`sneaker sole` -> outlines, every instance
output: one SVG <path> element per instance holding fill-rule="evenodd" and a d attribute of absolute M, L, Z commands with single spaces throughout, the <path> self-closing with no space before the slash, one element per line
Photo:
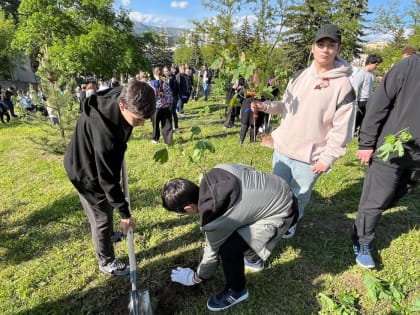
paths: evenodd
<path fill-rule="evenodd" d="M 207 306 L 210 311 L 222 311 L 227 309 L 243 301 L 247 300 L 249 295 L 247 290 L 246 294 L 245 294 L 239 298 L 235 300 L 235 302 L 227 306 L 220 308 L 214 308 L 210 306 L 209 305 L 207 301 Z"/>
<path fill-rule="evenodd" d="M 100 267 L 99 266 L 99 270 L 103 273 L 108 274 L 106 275 L 117 276 L 125 276 L 130 274 L 130 268 L 127 266 L 124 270 L 120 271 L 116 271 L 110 272 Z"/>
<path fill-rule="evenodd" d="M 263 271 L 264 270 L 264 266 L 262 267 L 254 267 L 246 266 L 245 264 L 245 269 L 249 271 L 254 273 Z"/>
<path fill-rule="evenodd" d="M 356 263 L 361 267 L 367 269 L 373 269 L 375 268 L 375 264 L 371 265 L 365 265 L 361 264 L 356 258 Z"/>

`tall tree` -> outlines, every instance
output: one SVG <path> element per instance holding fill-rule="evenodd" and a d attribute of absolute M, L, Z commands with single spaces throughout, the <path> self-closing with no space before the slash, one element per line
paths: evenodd
<path fill-rule="evenodd" d="M 20 22 L 13 42 L 13 46 L 22 50 L 29 55 L 35 55 L 41 58 L 45 47 L 49 47 L 49 56 L 50 60 L 64 76 L 73 75 L 79 72 L 93 72 L 101 76 L 109 77 L 116 73 L 124 73 L 138 64 L 137 60 L 144 60 L 142 51 L 138 50 L 132 34 L 132 23 L 124 11 L 117 14 L 112 7 L 113 0 L 45 0 L 41 1 L 35 0 L 22 0 L 19 10 Z"/>
<path fill-rule="evenodd" d="M 12 16 L 16 24 L 18 23 L 18 8 L 20 4 L 21 0 L 2 0 L 0 3 L 2 9 L 4 10 L 6 17 Z"/>
<path fill-rule="evenodd" d="M 235 45 L 235 27 L 237 15 L 252 1 L 248 0 L 202 0 L 202 5 L 208 9 L 216 13 L 215 17 L 208 19 L 206 19 L 201 23 L 197 21 L 193 21 L 198 32 L 206 34 L 207 44 L 215 46 L 220 50 L 220 48 L 227 49 L 234 51 L 238 54 L 239 53 Z"/>
<path fill-rule="evenodd" d="M 382 4 L 375 8 L 375 17 L 374 21 L 371 26 L 372 30 L 378 33 L 390 35 L 391 37 L 395 39 L 407 25 L 406 17 L 401 14 L 400 8 L 399 1 L 395 0 L 388 0 L 386 6 Z"/>
<path fill-rule="evenodd" d="M 298 4 L 293 4 L 287 7 L 286 20 L 285 24 L 289 29 L 284 33 L 285 37 L 287 57 L 290 61 L 294 70 L 305 68 L 309 63 L 311 55 L 310 52 L 310 46 L 313 40 L 315 31 L 323 24 L 330 23 L 332 19 L 332 15 L 330 11 L 333 5 L 332 0 L 305 0 Z"/>
<path fill-rule="evenodd" d="M 239 50 L 242 51 L 246 51 L 252 48 L 253 42 L 253 37 L 251 27 L 247 16 L 245 16 L 243 20 L 237 37 L 236 38 L 236 44 Z"/>
<path fill-rule="evenodd" d="M 372 13 L 368 11 L 368 0 L 337 0 L 334 5 L 334 8 L 332 22 L 340 26 L 342 33 L 342 45 L 340 53 L 341 56 L 350 61 L 355 57 L 359 58 L 362 51 L 362 46 L 366 41 L 362 39 L 366 34 L 365 31 L 367 20 L 366 16 Z"/>
<path fill-rule="evenodd" d="M 311 55 L 310 52 L 310 45 L 312 44 L 315 32 L 322 24 L 333 23 L 338 24 L 342 32 L 342 43 L 340 55 L 348 59 L 360 55 L 364 24 L 364 16 L 368 14 L 366 0 L 303 0 L 301 3 L 292 5 L 288 7 L 287 19 L 286 24 L 290 29 L 286 32 L 287 40 L 287 50 L 288 56 L 292 61 L 296 69 L 306 67 L 309 63 Z"/>
<path fill-rule="evenodd" d="M 13 36 L 15 28 L 14 22 L 11 17 L 7 18 L 5 13 L 0 7 L 0 77 L 8 78 L 10 76 L 10 72 L 8 58 L 10 54 L 11 48 L 11 43 Z"/>

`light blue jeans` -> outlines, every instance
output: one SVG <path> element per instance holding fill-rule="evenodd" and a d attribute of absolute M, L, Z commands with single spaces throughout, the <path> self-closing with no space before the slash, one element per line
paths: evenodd
<path fill-rule="evenodd" d="M 208 99 L 209 92 L 210 86 L 210 85 L 206 83 L 203 83 L 203 87 L 204 99 L 206 102 Z"/>
<path fill-rule="evenodd" d="M 298 199 L 299 219 L 303 217 L 304 213 L 304 209 L 310 198 L 313 187 L 319 175 L 313 172 L 311 168 L 311 164 L 292 159 L 287 157 L 275 150 L 273 155 L 272 166 L 274 174 L 283 178 L 289 185 L 292 191 Z"/>

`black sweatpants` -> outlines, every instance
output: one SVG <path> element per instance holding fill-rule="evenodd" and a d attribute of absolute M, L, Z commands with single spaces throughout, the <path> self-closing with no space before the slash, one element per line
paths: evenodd
<path fill-rule="evenodd" d="M 89 203 L 80 193 L 79 198 L 83 208 L 88 218 L 90 224 L 95 253 L 99 264 L 103 266 L 111 262 L 115 259 L 114 247 L 112 242 L 113 228 L 113 208 L 106 199 L 94 205 Z"/>
<path fill-rule="evenodd" d="M 362 244 L 369 244 L 375 239 L 375 229 L 383 212 L 384 211 L 392 206 L 395 200 L 398 190 L 399 192 L 400 180 L 407 170 L 407 168 L 399 167 L 392 167 L 389 165 L 373 160 L 367 170 L 363 185 L 363 189 L 355 222 L 355 230 L 353 236 L 353 241 Z M 402 197 L 400 194 L 398 197 Z"/>
<path fill-rule="evenodd" d="M 161 132 L 160 127 L 161 125 L 163 139 L 165 144 L 170 144 L 173 138 L 172 121 L 172 114 L 170 108 L 160 108 L 156 109 L 154 116 L 152 118 L 153 131 L 152 134 L 152 140 L 159 141 L 160 136 Z"/>

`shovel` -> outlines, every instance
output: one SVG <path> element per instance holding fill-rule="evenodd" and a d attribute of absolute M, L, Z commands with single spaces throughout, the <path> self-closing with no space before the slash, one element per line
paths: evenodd
<path fill-rule="evenodd" d="M 130 273 L 131 289 L 130 302 L 128 307 L 130 315 L 153 315 L 150 298 L 149 292 L 147 290 L 141 291 L 137 291 L 136 264 L 134 245 L 134 233 L 132 228 L 130 227 L 127 234 L 128 247 L 129 257 Z M 130 197 L 129 195 L 127 171 L 125 159 L 124 158 L 122 166 L 123 186 L 125 197 L 129 205 L 130 212 L 131 212 Z"/>

